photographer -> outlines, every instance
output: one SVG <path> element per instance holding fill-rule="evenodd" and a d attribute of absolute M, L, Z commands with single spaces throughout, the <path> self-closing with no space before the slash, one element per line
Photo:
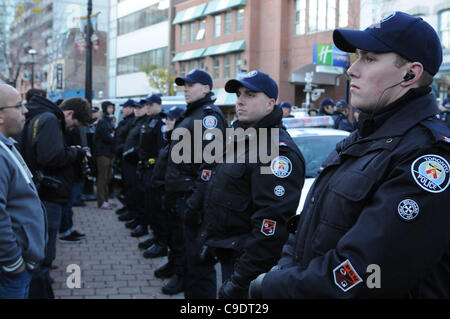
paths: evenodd
<path fill-rule="evenodd" d="M 40 271 L 33 275 L 41 284 L 46 285 L 51 298 L 51 287 L 49 283 L 49 270 L 56 253 L 56 238 L 60 224 L 63 206 L 70 202 L 72 196 L 73 167 L 81 165 L 82 161 L 86 159 L 86 153 L 80 148 L 67 146 L 64 140 L 64 132 L 88 123 L 90 118 L 90 107 L 88 101 L 78 97 L 66 99 L 59 107 L 44 97 L 34 95 L 27 107 L 29 111 L 26 115 L 26 122 L 21 138 L 20 145 L 24 159 L 31 171 L 38 186 L 39 195 L 47 210 L 48 226 L 48 239 L 45 258 Z"/>

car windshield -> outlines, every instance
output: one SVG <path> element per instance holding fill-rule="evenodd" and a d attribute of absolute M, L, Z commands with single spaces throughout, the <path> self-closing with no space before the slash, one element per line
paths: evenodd
<path fill-rule="evenodd" d="M 306 168 L 306 174 L 305 174 L 307 178 L 313 178 L 317 177 L 320 168 L 322 164 L 329 154 L 335 149 L 335 145 L 340 141 L 345 138 L 345 136 L 339 135 L 332 135 L 328 136 L 300 136 L 292 138 L 301 151 L 303 156 L 305 160 Z"/>

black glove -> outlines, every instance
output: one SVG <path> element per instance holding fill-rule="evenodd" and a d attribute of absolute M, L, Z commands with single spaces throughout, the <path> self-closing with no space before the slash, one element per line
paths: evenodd
<path fill-rule="evenodd" d="M 207 245 L 203 245 L 200 250 L 200 258 L 205 264 L 213 266 L 219 261 L 217 256 L 216 253 L 216 249 Z"/>
<path fill-rule="evenodd" d="M 247 299 L 248 297 L 248 289 L 249 288 L 240 286 L 232 280 L 228 280 L 223 283 L 223 284 L 219 291 L 219 299 Z"/>
<path fill-rule="evenodd" d="M 266 273 L 262 273 L 264 274 L 261 274 L 255 279 L 250 283 L 249 289 L 248 294 L 249 292 L 249 299 L 261 299 L 263 298 L 262 293 L 262 283 Z"/>

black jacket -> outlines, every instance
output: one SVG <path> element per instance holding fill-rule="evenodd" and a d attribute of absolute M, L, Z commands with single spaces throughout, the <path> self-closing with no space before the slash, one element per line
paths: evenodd
<path fill-rule="evenodd" d="M 133 121 L 133 125 L 128 132 L 128 133 L 123 146 L 123 151 L 121 155 L 123 159 L 132 164 L 137 164 L 138 160 L 139 160 L 138 156 L 138 152 L 140 139 L 140 134 L 142 126 L 148 121 L 149 117 L 148 115 L 144 115 L 137 118 Z"/>
<path fill-rule="evenodd" d="M 236 251 L 239 256 L 234 268 L 234 272 L 231 279 L 242 287 L 246 287 L 258 274 L 269 270 L 277 261 L 281 254 L 281 250 L 288 237 L 286 224 L 289 218 L 294 215 L 297 209 L 305 176 L 305 166 L 303 157 L 300 151 L 281 124 L 282 110 L 277 107 L 255 126 L 256 135 L 245 135 L 245 155 L 234 150 L 234 160 L 226 159 L 223 163 L 216 166 L 207 187 L 204 206 L 204 231 L 203 236 L 208 246 L 223 248 Z M 271 129 L 276 129 L 279 137 L 276 141 L 279 150 L 278 156 L 268 157 L 266 163 L 261 156 L 271 155 L 271 139 L 277 137 L 272 135 Z M 257 146 L 265 142 L 267 151 L 249 149 L 248 145 L 252 145 L 252 139 Z M 256 162 L 250 158 L 253 152 L 258 153 Z M 240 155 L 245 159 L 245 163 L 241 160 L 237 160 Z M 235 122 L 233 126 L 240 126 L 240 122 Z M 264 167 L 268 172 L 261 172 Z M 268 128 L 262 132 L 261 128 Z M 228 151 L 231 144 L 227 144 Z"/>
<path fill-rule="evenodd" d="M 279 269 L 268 272 L 262 281 L 262 297 L 267 298 L 399 298 L 450 298 L 450 217 L 448 206 L 450 195 L 450 131 L 443 122 L 436 118 L 438 111 L 434 97 L 423 88 L 412 90 L 372 120 L 369 116 L 360 116 L 360 128 L 338 144 L 325 162 L 323 170 L 310 190 L 298 223 L 283 250 L 283 255 L 278 264 Z M 380 282 L 377 288 L 370 288 L 376 277 L 370 277 L 378 266 Z"/>
<path fill-rule="evenodd" d="M 104 115 L 99 120 L 96 126 L 93 143 L 93 155 L 98 156 L 105 156 L 113 159 L 114 154 L 113 149 L 115 140 L 114 137 L 114 127 L 112 123 L 112 118 Z"/>
<path fill-rule="evenodd" d="M 218 129 L 224 137 L 227 123 L 223 114 L 219 107 L 215 106 L 212 98 L 212 93 L 210 93 L 204 98 L 187 105 L 187 109 L 183 116 L 179 118 L 175 124 L 175 128 L 172 132 L 167 166 L 166 170 L 165 183 L 166 192 L 173 193 L 181 192 L 182 193 L 191 193 L 195 187 L 195 182 L 201 174 L 200 167 L 203 162 L 203 149 L 213 140 L 203 140 L 204 133 L 208 129 Z M 199 133 L 200 140 L 195 140 L 194 127 L 197 126 L 202 130 Z M 182 160 L 179 164 L 175 161 L 173 156 L 181 154 L 183 151 Z M 177 133 L 188 133 L 184 138 L 182 135 L 176 137 Z M 180 145 L 186 147 L 180 149 Z"/>
<path fill-rule="evenodd" d="M 20 139 L 20 146 L 22 154 L 27 164 L 34 176 L 36 184 L 39 185 L 39 193 L 41 200 L 65 204 L 71 200 L 71 193 L 74 171 L 73 166 L 80 165 L 85 153 L 80 149 L 67 146 L 64 139 L 65 127 L 65 121 L 63 112 L 54 104 L 50 101 L 42 97 L 35 95 L 27 106 L 26 123 Z M 51 177 L 60 182 L 60 186 L 55 188 L 46 186 L 38 180 L 38 171 L 42 172 L 45 176 Z"/>
<path fill-rule="evenodd" d="M 123 118 L 118 124 L 115 132 L 114 153 L 118 158 L 121 158 L 122 156 L 124 144 L 126 140 L 128 134 L 131 129 L 134 125 L 134 123 L 136 119 L 133 113 Z"/>
<path fill-rule="evenodd" d="M 156 160 L 158 156 L 160 150 L 165 143 L 164 136 L 164 132 L 163 132 L 165 120 L 163 113 L 160 113 L 153 116 L 149 116 L 146 121 L 141 127 L 139 137 L 138 156 L 140 161 L 146 162 L 150 159 Z"/>

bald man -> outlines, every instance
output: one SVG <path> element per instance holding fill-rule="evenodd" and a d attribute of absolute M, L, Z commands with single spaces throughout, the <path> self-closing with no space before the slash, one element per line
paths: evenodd
<path fill-rule="evenodd" d="M 28 298 L 29 287 L 31 280 L 30 272 L 43 260 L 44 256 L 46 239 L 45 224 L 45 211 L 42 207 L 36 188 L 32 180 L 32 176 L 22 157 L 14 146 L 15 142 L 12 137 L 17 136 L 23 128 L 27 111 L 17 90 L 7 84 L 0 84 L 0 299 L 12 298 L 17 299 Z"/>

